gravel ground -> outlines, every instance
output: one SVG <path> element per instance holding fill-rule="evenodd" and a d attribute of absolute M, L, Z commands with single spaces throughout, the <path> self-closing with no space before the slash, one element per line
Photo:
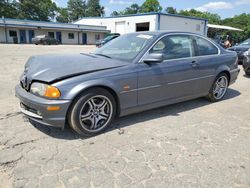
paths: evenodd
<path fill-rule="evenodd" d="M 58 187 L 105 187 L 109 188 L 114 187 L 209 187 L 213 188 L 244 187 L 250 187 L 250 79 L 241 72 L 236 83 L 232 85 L 223 101 L 212 104 L 203 99 L 198 99 L 129 116 L 118 119 L 105 134 L 90 138 L 80 138 L 69 129 L 63 131 L 39 125 L 33 125 L 23 117 L 18 108 L 18 101 L 14 95 L 14 88 L 23 70 L 23 66 L 29 56 L 37 54 L 60 53 L 71 53 L 88 52 L 94 50 L 95 46 L 63 46 L 6 45 L 0 44 L 0 143 L 0 187 L 26 187 L 30 188 L 35 187 L 53 188 Z"/>

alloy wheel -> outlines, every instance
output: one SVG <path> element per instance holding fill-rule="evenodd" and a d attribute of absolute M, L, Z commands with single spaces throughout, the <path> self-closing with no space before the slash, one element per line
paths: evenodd
<path fill-rule="evenodd" d="M 79 117 L 82 128 L 90 132 L 96 132 L 104 128 L 108 123 L 112 116 L 113 110 L 112 104 L 110 100 L 106 97 L 102 95 L 97 95 L 99 96 L 94 96 L 87 100 L 83 105 L 80 112 L 80 116 Z"/>
<path fill-rule="evenodd" d="M 223 97 L 225 94 L 227 90 L 228 84 L 228 79 L 227 77 L 223 75 L 224 76 L 219 77 L 216 81 L 216 82 L 214 86 L 213 92 L 214 98 L 218 100 L 222 98 L 223 98 Z"/>

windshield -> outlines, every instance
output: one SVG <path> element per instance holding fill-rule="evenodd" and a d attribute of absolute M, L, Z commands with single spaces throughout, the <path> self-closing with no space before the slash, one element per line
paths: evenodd
<path fill-rule="evenodd" d="M 126 60 L 126 61 L 133 60 L 145 46 L 153 37 L 153 35 L 135 33 L 133 34 L 123 35 L 113 40 L 95 51 L 94 54 L 101 55 L 109 57 L 113 59 Z"/>
<path fill-rule="evenodd" d="M 248 39 L 239 44 L 240 45 L 250 45 L 250 39 Z"/>

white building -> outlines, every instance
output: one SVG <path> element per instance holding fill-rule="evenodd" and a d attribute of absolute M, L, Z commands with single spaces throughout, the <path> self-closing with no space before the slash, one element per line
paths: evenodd
<path fill-rule="evenodd" d="M 44 35 L 52 37 L 57 39 L 63 44 L 95 44 L 96 40 L 104 38 L 106 34 L 110 32 L 105 26 L 100 26 L 81 24 L 69 24 L 49 22 L 36 21 L 24 20 L 12 19 L 2 18 L 0 21 L 0 43 L 31 43 L 31 39 L 36 36 L 40 35 Z"/>
<path fill-rule="evenodd" d="M 105 17 L 99 18 L 101 17 L 92 18 L 94 17 L 87 18 L 83 18 L 75 22 L 75 24 L 84 24 L 91 25 L 106 26 L 108 30 L 109 30 L 113 33 L 118 33 L 123 34 L 132 32 L 143 31 L 167 30 L 174 30 L 190 32 L 205 35 L 207 34 L 207 20 L 205 19 L 193 17 L 189 17 L 177 15 L 160 13 L 149 13 L 145 14 L 141 14 L 129 15 L 114 17 Z"/>

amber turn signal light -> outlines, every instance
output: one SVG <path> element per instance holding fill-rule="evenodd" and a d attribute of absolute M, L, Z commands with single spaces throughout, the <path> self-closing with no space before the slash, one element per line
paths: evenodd
<path fill-rule="evenodd" d="M 49 111 L 56 111 L 60 110 L 60 107 L 58 106 L 48 106 L 47 109 Z"/>
<path fill-rule="evenodd" d="M 60 96 L 61 95 L 59 90 L 55 87 L 48 85 L 46 88 L 46 90 L 44 96 L 50 98 L 59 98 Z"/>

